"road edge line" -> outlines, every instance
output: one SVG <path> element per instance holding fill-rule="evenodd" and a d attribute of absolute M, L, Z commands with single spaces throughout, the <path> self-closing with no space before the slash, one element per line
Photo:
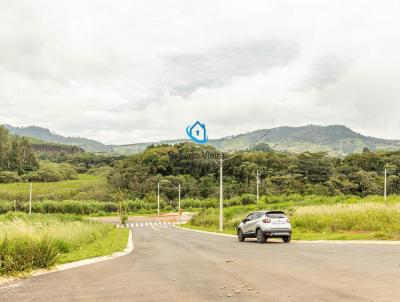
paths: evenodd
<path fill-rule="evenodd" d="M 298 244 L 342 244 L 365 245 L 400 245 L 400 241 L 389 240 L 383 241 L 385 240 L 292 240 L 291 243 Z M 232 238 L 236 238 L 236 235 L 229 234 L 225 234 L 214 232 L 200 230 L 180 227 L 181 226 L 175 225 L 174 226 L 175 228 L 201 233 L 210 234 L 220 236 L 228 237 Z"/>
<path fill-rule="evenodd" d="M 236 235 L 228 234 L 219 233 L 215 232 L 206 231 L 194 229 L 186 228 L 176 225 L 172 226 L 178 229 L 191 231 L 201 233 L 210 234 L 220 236 L 234 238 L 236 238 Z"/>
<path fill-rule="evenodd" d="M 129 232 L 126 248 L 120 252 L 114 252 L 113 254 L 91 258 L 63 264 L 57 265 L 49 269 L 42 269 L 34 271 L 28 278 L 40 276 L 48 274 L 67 270 L 84 266 L 101 262 L 118 258 L 129 254 L 133 251 L 134 247 L 132 232 L 130 229 Z M 6 283 L 11 283 L 15 281 L 19 281 L 23 280 L 27 278 L 5 277 L 2 281 L 0 277 L 0 286 L 8 284 Z"/>

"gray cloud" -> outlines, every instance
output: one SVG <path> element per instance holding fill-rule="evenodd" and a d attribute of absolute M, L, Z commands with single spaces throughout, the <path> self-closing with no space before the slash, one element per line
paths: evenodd
<path fill-rule="evenodd" d="M 165 76 L 169 85 L 173 88 L 173 92 L 184 96 L 188 96 L 197 89 L 204 87 L 208 88 L 222 86 L 232 79 L 239 77 L 245 77 L 253 74 L 268 72 L 271 68 L 288 64 L 295 58 L 299 51 L 298 47 L 295 43 L 288 41 L 271 40 L 259 41 L 249 41 L 245 39 L 229 45 L 206 50 L 201 53 L 178 54 L 165 58 L 166 62 L 166 69 Z"/>
<path fill-rule="evenodd" d="M 374 1 L 352 1 L 343 6 L 334 2 L 325 3 L 318 0 L 296 2 L 256 0 L 250 5 L 230 0 L 180 0 L 116 1 L 88 0 L 79 2 L 59 0 L 16 1 L 0 1 L 0 122 L 20 126 L 33 124 L 48 127 L 62 134 L 84 136 L 108 143 L 126 143 L 173 138 L 183 138 L 185 126 L 199 119 L 207 123 L 210 139 L 257 129 L 283 125 L 326 124 L 345 124 L 360 132 L 376 136 L 400 139 L 400 127 L 398 121 L 400 90 L 398 83 L 400 76 L 400 32 L 395 30 L 400 24 L 398 17 L 400 11 L 399 2 L 390 0 L 377 6 Z"/>

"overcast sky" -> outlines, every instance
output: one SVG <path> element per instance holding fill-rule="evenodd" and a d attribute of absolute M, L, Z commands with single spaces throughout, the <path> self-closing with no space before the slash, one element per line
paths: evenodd
<path fill-rule="evenodd" d="M 177 1 L 162 0 L 131 1 L 38 0 L 32 1 L 0 0 L 0 122 L 18 126 L 36 125 L 46 127 L 63 135 L 87 137 L 106 143 L 132 143 L 185 137 L 185 127 L 199 119 L 207 124 L 210 139 L 265 128 L 287 125 L 297 126 L 311 124 L 344 124 L 361 133 L 378 137 L 400 139 L 400 1 L 282 1 L 185 0 Z"/>

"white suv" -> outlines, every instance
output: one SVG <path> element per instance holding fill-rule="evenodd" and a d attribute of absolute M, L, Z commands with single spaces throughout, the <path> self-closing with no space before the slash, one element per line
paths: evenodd
<path fill-rule="evenodd" d="M 238 241 L 243 242 L 247 238 L 257 238 L 258 243 L 265 243 L 268 238 L 274 238 L 278 237 L 283 239 L 283 241 L 287 243 L 291 241 L 292 230 L 291 225 L 289 220 L 286 216 L 284 212 L 280 211 L 258 211 L 248 215 L 238 226 L 237 229 Z"/>

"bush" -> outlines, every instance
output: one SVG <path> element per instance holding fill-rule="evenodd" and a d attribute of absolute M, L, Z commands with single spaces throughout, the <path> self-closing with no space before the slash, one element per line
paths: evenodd
<path fill-rule="evenodd" d="M 26 174 L 23 177 L 25 180 L 39 182 L 57 182 L 63 180 L 71 180 L 78 179 L 78 174 L 72 165 L 65 163 L 60 164 L 49 162 L 43 161 L 40 163 L 40 167 L 37 171 Z"/>
<path fill-rule="evenodd" d="M 240 197 L 240 201 L 242 205 L 256 204 L 255 203 L 257 202 L 257 198 L 256 195 L 252 194 L 244 194 Z"/>
<path fill-rule="evenodd" d="M 19 182 L 22 180 L 18 175 L 16 172 L 4 171 L 2 172 L 0 172 L 0 183 L 8 183 Z"/>

